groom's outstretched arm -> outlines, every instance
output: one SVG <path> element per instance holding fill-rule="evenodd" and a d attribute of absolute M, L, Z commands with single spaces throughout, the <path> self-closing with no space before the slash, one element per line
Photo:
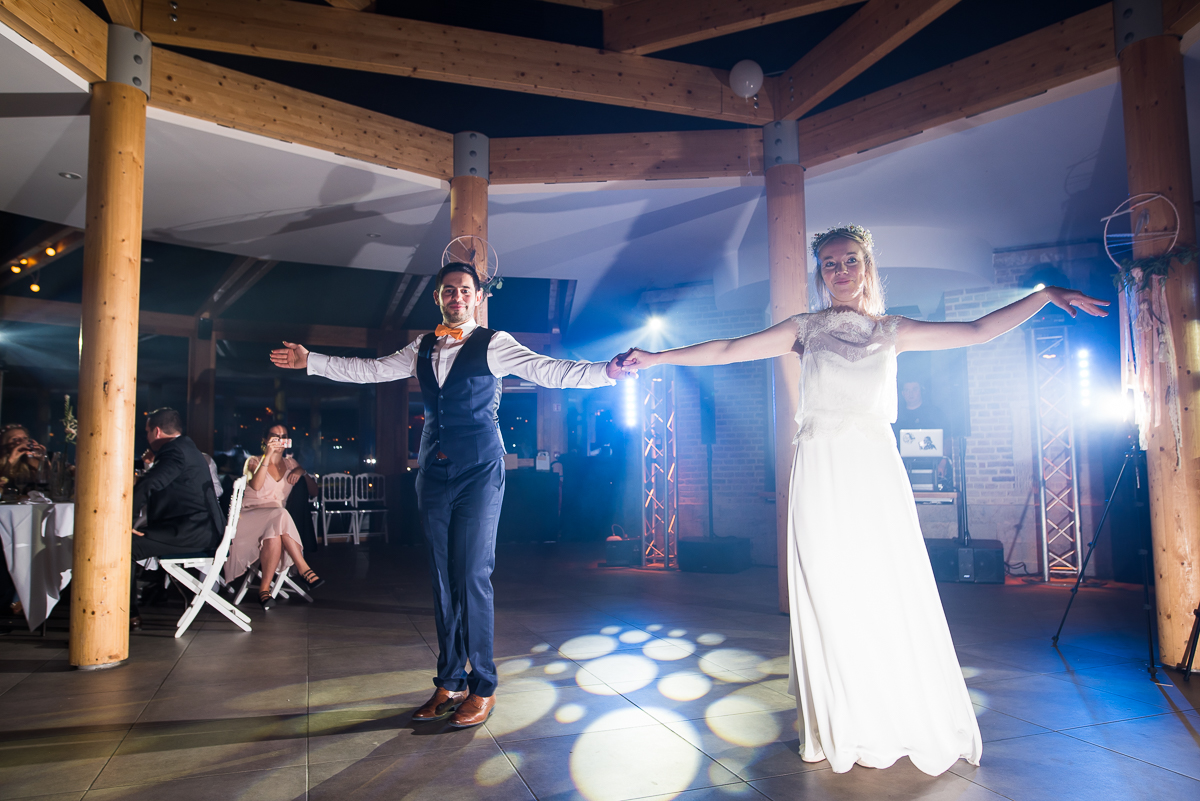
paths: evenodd
<path fill-rule="evenodd" d="M 316 375 L 343 382 L 358 383 L 379 383 L 409 378 L 414 376 L 419 338 L 398 352 L 376 359 L 345 357 L 336 357 L 310 352 L 299 344 L 284 342 L 285 348 L 271 351 L 271 360 L 276 366 L 293 369 L 305 369 L 309 375 Z"/>
<path fill-rule="evenodd" d="M 591 388 L 614 385 L 617 375 L 613 373 L 620 370 L 619 366 L 610 370 L 614 362 L 592 362 L 557 359 L 535 352 L 519 343 L 507 332 L 496 332 L 488 351 L 488 362 L 491 372 L 497 376 L 514 375 L 544 387 L 555 388 Z"/>

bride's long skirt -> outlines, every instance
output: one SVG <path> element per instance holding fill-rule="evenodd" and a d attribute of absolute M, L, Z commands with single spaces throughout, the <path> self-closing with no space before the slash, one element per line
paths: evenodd
<path fill-rule="evenodd" d="M 940 775 L 961 758 L 978 765 L 982 748 L 980 732 L 953 645 L 924 545 L 911 489 L 889 427 L 883 425 L 877 433 L 851 429 L 799 442 L 793 468 L 788 542 L 792 661 L 791 689 L 797 700 L 804 761 L 828 760 L 835 772 L 848 772 L 854 764 L 883 769 L 905 755 L 925 774 Z"/>

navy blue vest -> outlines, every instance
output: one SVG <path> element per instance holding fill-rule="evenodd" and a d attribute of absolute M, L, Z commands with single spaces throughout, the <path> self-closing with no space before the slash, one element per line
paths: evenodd
<path fill-rule="evenodd" d="M 420 445 L 419 462 L 421 468 L 426 468 L 435 462 L 439 450 L 448 457 L 454 468 L 460 469 L 503 458 L 504 448 L 498 425 L 498 410 L 502 389 L 502 380 L 491 373 L 487 360 L 488 347 L 494 331 L 479 326 L 464 341 L 442 386 L 438 386 L 431 358 L 436 339 L 434 334 L 426 334 L 419 345 L 416 373 L 421 387 L 425 411 L 425 418 Z"/>

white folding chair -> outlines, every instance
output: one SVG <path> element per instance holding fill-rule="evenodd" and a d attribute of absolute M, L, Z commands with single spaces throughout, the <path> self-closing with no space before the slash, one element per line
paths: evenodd
<path fill-rule="evenodd" d="M 378 473 L 365 473 L 354 476 L 354 486 L 355 504 L 358 513 L 357 526 L 359 535 L 383 534 L 385 542 L 388 542 L 386 498 L 385 476 Z M 377 531 L 372 531 L 369 524 L 372 515 L 382 519 L 382 527 Z"/>
<path fill-rule="evenodd" d="M 347 474 L 327 474 L 321 477 L 320 505 L 321 509 L 323 543 L 328 546 L 330 520 L 334 517 L 344 515 L 348 517 L 349 529 L 346 534 L 352 538 L 355 544 L 359 544 L 358 515 L 355 506 L 354 483 L 353 477 Z"/>
<path fill-rule="evenodd" d="M 216 593 L 214 589 L 228 555 L 240 515 L 247 479 L 242 477 L 235 482 L 223 538 L 212 556 L 202 556 L 175 558 L 158 558 L 159 564 L 166 573 L 180 584 L 193 592 L 195 596 L 179 620 L 175 638 L 180 638 L 205 604 L 211 606 L 245 631 L 251 631 L 250 618 Z M 190 569 L 198 570 L 203 576 L 199 579 L 191 573 Z"/>

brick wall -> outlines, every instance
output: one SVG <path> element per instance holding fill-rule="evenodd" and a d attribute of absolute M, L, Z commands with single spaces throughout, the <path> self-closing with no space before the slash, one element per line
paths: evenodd
<path fill-rule="evenodd" d="M 775 507 L 772 498 L 765 497 L 771 432 L 770 361 L 759 361 L 713 368 L 716 417 L 716 443 L 713 448 L 713 492 L 714 524 L 717 535 L 749 537 L 752 543 L 755 564 L 775 565 Z M 676 422 L 680 531 L 683 538 L 708 536 L 708 489 L 706 448 L 701 441 L 699 384 L 689 368 L 676 368 Z M 739 336 L 760 330 L 767 325 L 766 311 L 753 309 L 718 310 L 710 284 L 692 287 L 645 293 L 643 301 L 650 311 L 664 315 L 668 322 L 672 346 Z"/>

